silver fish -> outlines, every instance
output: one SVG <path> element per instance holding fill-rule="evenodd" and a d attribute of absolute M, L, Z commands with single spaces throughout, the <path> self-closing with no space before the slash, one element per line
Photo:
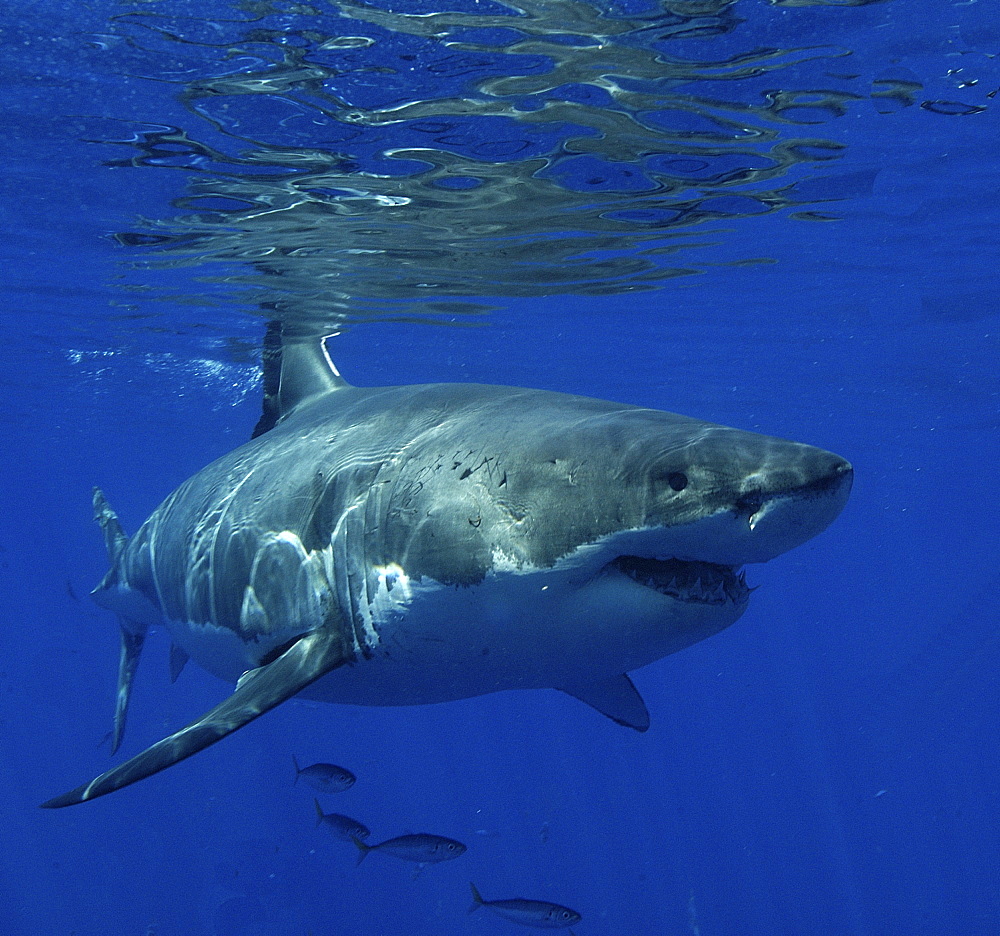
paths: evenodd
<path fill-rule="evenodd" d="M 355 775 L 345 768 L 327 763 L 318 763 L 302 768 L 298 764 L 297 758 L 293 757 L 296 773 L 295 783 L 301 777 L 305 782 L 318 791 L 325 793 L 343 792 L 352 786 L 356 781 Z"/>
<path fill-rule="evenodd" d="M 335 813 L 324 813 L 318 800 L 314 799 L 317 818 L 317 826 L 325 825 L 335 837 L 347 841 L 354 839 L 366 839 L 370 834 L 370 830 L 362 823 L 347 816 Z"/>
<path fill-rule="evenodd" d="M 473 902 L 469 909 L 470 914 L 481 906 L 485 906 L 504 918 L 519 924 L 539 928 L 561 928 L 570 926 L 583 919 L 579 913 L 567 907 L 545 901 L 517 898 L 493 900 L 484 900 L 473 883 L 470 883 Z"/>
<path fill-rule="evenodd" d="M 361 863 L 370 851 L 377 850 L 383 851 L 400 859 L 421 864 L 437 863 L 457 858 L 466 851 L 466 846 L 462 843 L 452 839 L 428 833 L 417 833 L 404 835 L 373 845 L 367 845 L 356 837 L 353 840 L 359 851 L 357 863 Z"/>

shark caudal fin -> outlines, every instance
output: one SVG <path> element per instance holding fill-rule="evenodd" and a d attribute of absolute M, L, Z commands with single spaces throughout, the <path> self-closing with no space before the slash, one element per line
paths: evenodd
<path fill-rule="evenodd" d="M 128 542 L 128 537 L 125 533 L 114 510 L 110 507 L 104 494 L 99 488 L 95 487 L 92 492 L 94 519 L 100 527 L 104 537 L 111 567 L 115 567 Z"/>
<path fill-rule="evenodd" d="M 120 747 L 124 734 L 130 698 L 134 677 L 145 641 L 146 631 L 145 626 L 141 633 L 131 633 L 126 626 L 126 620 L 120 617 L 120 653 L 114 718 L 111 736 L 111 753 L 114 754 Z"/>
<path fill-rule="evenodd" d="M 124 732 L 133 681 L 147 633 L 148 623 L 135 620 L 119 612 L 118 617 L 120 628 L 120 646 L 118 678 L 114 719 L 111 735 L 111 749 L 114 754 L 120 746 Z M 107 501 L 102 491 L 95 487 L 93 491 L 94 518 L 103 533 L 110 563 L 110 570 L 102 581 L 93 591 L 93 595 L 121 588 L 118 569 L 120 560 L 129 542 L 116 514 Z"/>
<path fill-rule="evenodd" d="M 339 627 L 330 626 L 303 636 L 274 661 L 255 670 L 241 681 L 232 695 L 205 715 L 126 762 L 102 774 L 90 782 L 41 804 L 43 808 L 59 808 L 84 802 L 107 794 L 159 772 L 211 745 L 289 698 L 314 681 L 348 660 L 350 656 Z"/>

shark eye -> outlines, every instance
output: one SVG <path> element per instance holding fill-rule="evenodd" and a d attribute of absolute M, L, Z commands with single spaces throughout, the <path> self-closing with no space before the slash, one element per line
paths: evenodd
<path fill-rule="evenodd" d="M 688 484 L 688 477 L 683 472 L 670 472 L 666 478 L 667 482 L 671 489 L 677 492 L 684 490 Z"/>

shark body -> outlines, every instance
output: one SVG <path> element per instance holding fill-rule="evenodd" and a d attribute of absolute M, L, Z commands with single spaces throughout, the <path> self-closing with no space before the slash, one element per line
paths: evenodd
<path fill-rule="evenodd" d="M 123 637 L 113 746 L 120 742 L 135 668 L 148 626 L 163 625 L 172 636 L 174 674 L 188 658 L 238 687 L 224 702 L 185 728 L 96 779 L 43 805 L 57 808 L 94 798 L 144 778 L 202 749 L 293 695 L 364 705 L 425 704 L 516 688 L 557 688 L 576 696 L 621 724 L 645 730 L 649 713 L 626 674 L 733 624 L 747 608 L 749 593 L 741 571 L 745 564 L 768 561 L 821 532 L 847 501 L 852 479 L 850 463 L 822 449 L 655 410 L 546 391 L 469 383 L 357 389 L 343 381 L 319 340 L 284 343 L 277 390 L 268 401 L 274 426 L 191 477 L 164 501 L 130 540 L 100 492 L 95 492 L 95 511 L 113 564 L 92 597 L 118 614 Z"/>

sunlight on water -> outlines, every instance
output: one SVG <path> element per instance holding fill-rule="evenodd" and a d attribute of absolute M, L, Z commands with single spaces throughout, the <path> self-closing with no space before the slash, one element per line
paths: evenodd
<path fill-rule="evenodd" d="M 748 33 L 729 0 L 683 0 L 600 5 L 568 0 L 473 4 L 464 11 L 435 12 L 431 4 L 393 4 L 393 10 L 341 0 L 326 4 L 241 3 L 238 16 L 222 21 L 172 15 L 154 5 L 115 18 L 114 29 L 127 40 L 136 73 L 174 84 L 190 118 L 183 127 L 163 121 L 128 128 L 106 124 L 104 139 L 129 149 L 114 165 L 183 169 L 187 188 L 172 201 L 178 213 L 117 234 L 145 276 L 162 268 L 196 267 L 209 305 L 232 300 L 317 331 L 371 318 L 474 324 L 494 299 L 558 294 L 604 295 L 655 288 L 670 279 L 705 272 L 705 250 L 732 238 L 733 225 L 791 208 L 802 221 L 826 220 L 828 214 L 804 209 L 840 196 L 811 197 L 795 187 L 814 167 L 842 156 L 844 145 L 823 135 L 822 125 L 847 115 L 859 101 L 912 104 L 912 91 L 888 79 L 873 83 L 849 71 L 850 50 L 827 43 L 785 48 L 768 47 Z M 740 227 L 746 255 L 726 262 L 769 262 Z"/>

